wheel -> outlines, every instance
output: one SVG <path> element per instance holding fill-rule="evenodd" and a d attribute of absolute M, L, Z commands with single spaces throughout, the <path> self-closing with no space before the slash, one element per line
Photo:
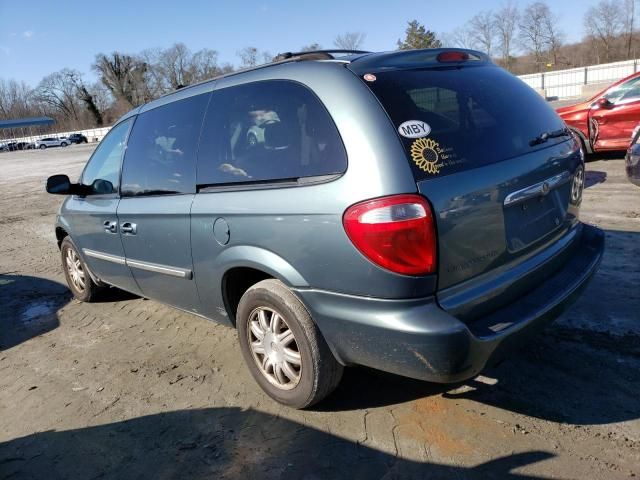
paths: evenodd
<path fill-rule="evenodd" d="M 295 295 L 279 280 L 270 279 L 259 282 L 247 290 L 240 300 L 236 317 L 239 341 L 244 359 L 252 375 L 260 386 L 270 397 L 283 404 L 296 408 L 308 407 L 320 401 L 334 390 L 342 377 L 343 367 L 338 363 L 305 307 Z"/>
<path fill-rule="evenodd" d="M 66 142 L 62 142 L 61 145 L 62 147 L 66 147 L 67 145 L 67 143 Z"/>
<path fill-rule="evenodd" d="M 255 134 L 251 133 L 250 133 L 247 138 L 248 140 L 248 144 L 250 147 L 254 147 L 258 142 L 258 140 Z"/>
<path fill-rule="evenodd" d="M 46 145 L 43 144 L 39 146 L 39 149 L 45 149 L 47 148 Z"/>
<path fill-rule="evenodd" d="M 85 264 L 79 255 L 75 246 L 69 237 L 65 237 L 61 244 L 61 251 L 62 263 L 67 283 L 74 297 L 78 300 L 84 302 L 92 302 L 96 297 L 100 289 L 100 287 L 94 283 Z"/>

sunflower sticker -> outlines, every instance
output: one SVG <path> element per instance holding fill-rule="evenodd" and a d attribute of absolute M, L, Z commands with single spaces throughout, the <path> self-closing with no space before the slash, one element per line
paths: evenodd
<path fill-rule="evenodd" d="M 444 151 L 436 141 L 430 138 L 417 138 L 411 145 L 410 151 L 412 159 L 418 168 L 429 174 L 438 174 L 443 165 L 440 161 L 443 157 Z"/>

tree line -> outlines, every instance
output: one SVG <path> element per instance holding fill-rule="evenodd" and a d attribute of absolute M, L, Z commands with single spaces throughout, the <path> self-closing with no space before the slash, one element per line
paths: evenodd
<path fill-rule="evenodd" d="M 246 68 L 273 61 L 275 55 L 254 47 L 247 47 L 237 52 L 239 61 L 237 67 L 219 61 L 217 50 L 204 49 L 193 52 L 183 43 L 177 43 L 166 49 L 148 49 L 136 54 L 122 52 L 102 53 L 97 54 L 91 68 L 99 80 L 89 83 L 81 72 L 66 68 L 45 76 L 34 89 L 22 82 L 0 78 L 0 119 L 11 119 L 41 116 L 50 116 L 56 121 L 54 126 L 34 128 L 39 133 L 97 127 L 111 124 L 130 109 L 174 90 L 227 73 L 233 72 L 236 68 Z M 367 35 L 360 32 L 348 32 L 335 38 L 333 48 L 354 50 L 361 49 Z M 321 45 L 313 43 L 301 47 L 301 52 L 322 49 Z"/>
<path fill-rule="evenodd" d="M 121 115 L 132 108 L 176 89 L 242 68 L 250 67 L 275 60 L 273 54 L 255 47 L 246 47 L 237 52 L 238 66 L 220 62 L 217 51 L 210 49 L 192 51 L 181 42 L 165 49 L 148 49 L 138 53 L 117 52 L 97 54 L 91 68 L 98 80 L 90 83 L 80 71 L 65 68 L 44 77 L 34 89 L 23 82 L 0 79 L 0 119 L 20 118 L 32 116 L 49 116 L 57 120 L 53 130 L 69 130 L 110 125 Z M 598 64 L 637 57 L 640 45 L 636 33 L 636 0 L 602 0 L 585 11 L 582 18 L 583 40 L 569 45 L 557 15 L 545 1 L 536 1 L 521 8 L 512 0 L 507 0 L 499 9 L 479 11 L 465 23 L 450 32 L 436 33 L 417 20 L 408 21 L 403 37 L 397 41 L 397 49 L 452 47 L 476 49 L 487 53 L 494 61 L 516 74 L 520 74 Z M 348 32 L 336 37 L 331 48 L 354 50 L 363 49 L 367 34 L 360 32 Z M 300 47 L 301 52 L 323 49 L 317 42 Z"/>

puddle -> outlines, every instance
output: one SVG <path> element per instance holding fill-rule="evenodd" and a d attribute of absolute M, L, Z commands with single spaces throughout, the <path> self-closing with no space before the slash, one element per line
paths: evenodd
<path fill-rule="evenodd" d="M 20 318 L 22 323 L 32 324 L 35 323 L 43 323 L 44 321 L 49 320 L 52 315 L 54 315 L 57 308 L 53 301 L 49 300 L 50 301 L 35 301 L 30 303 L 22 312 Z"/>

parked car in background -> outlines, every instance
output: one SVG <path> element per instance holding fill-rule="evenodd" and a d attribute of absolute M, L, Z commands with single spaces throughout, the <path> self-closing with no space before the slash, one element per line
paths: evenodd
<path fill-rule="evenodd" d="M 17 142 L 16 146 L 17 148 L 17 150 L 26 150 L 35 148 L 35 146 L 33 142 Z"/>
<path fill-rule="evenodd" d="M 68 139 L 72 144 L 75 144 L 88 143 L 88 141 L 87 137 L 79 133 L 74 133 L 69 136 Z"/>
<path fill-rule="evenodd" d="M 579 138 L 585 153 L 626 150 L 629 146 L 633 130 L 640 120 L 640 72 L 639 72 L 611 85 L 587 101 L 571 106 L 558 108 L 556 111 L 569 127 Z"/>
<path fill-rule="evenodd" d="M 41 149 L 45 149 L 51 147 L 65 147 L 69 145 L 70 141 L 64 137 L 60 138 L 47 137 L 47 138 L 40 139 L 35 142 L 35 147 Z"/>
<path fill-rule="evenodd" d="M 625 163 L 626 173 L 631 183 L 640 186 L 640 124 L 638 124 L 634 131 L 632 139 L 625 158 Z"/>
<path fill-rule="evenodd" d="M 67 196 L 56 219 L 55 232 L 66 280 L 74 296 L 81 301 L 95 301 L 109 284 L 238 329 L 239 348 L 254 379 L 274 400 L 301 409 L 321 400 L 338 385 L 345 365 L 362 365 L 422 380 L 449 383 L 471 378 L 561 313 L 575 299 L 597 269 L 605 248 L 603 231 L 579 221 L 585 162 L 577 140 L 537 93 L 479 52 L 449 48 L 358 54 L 337 58 L 327 51 L 284 55 L 284 60 L 188 87 L 137 108 L 120 119 L 95 149 L 77 184 L 64 175 L 51 176 L 46 191 Z"/>

